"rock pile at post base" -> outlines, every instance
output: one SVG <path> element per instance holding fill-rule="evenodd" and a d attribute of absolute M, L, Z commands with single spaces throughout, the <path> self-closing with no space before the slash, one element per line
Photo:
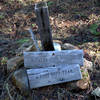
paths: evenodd
<path fill-rule="evenodd" d="M 87 89 L 89 86 L 90 82 L 90 78 L 88 73 L 88 68 L 90 69 L 91 67 L 92 69 L 92 64 L 89 64 L 88 67 L 86 61 L 85 63 L 84 61 L 84 66 L 87 66 L 82 68 L 81 69 L 82 74 L 83 78 L 83 79 L 76 81 L 66 83 L 65 88 L 67 88 L 69 90 L 76 90 L 76 91 L 80 89 L 81 90 Z M 29 89 L 28 85 L 28 81 L 27 75 L 25 71 L 24 72 L 23 70 L 23 74 L 19 72 L 22 72 L 20 69 L 17 69 L 15 73 L 14 73 L 12 77 L 13 77 L 12 80 L 14 84 L 16 87 L 17 89 L 18 87 L 20 91 L 26 91 L 28 94 Z M 19 64 L 21 61 L 21 65 L 20 66 L 23 67 L 24 67 L 23 64 L 24 64 L 24 60 L 22 60 L 23 57 L 22 56 L 18 56 L 18 57 L 17 56 L 15 60 L 15 57 L 8 60 L 8 67 L 7 65 L 8 71 L 8 72 L 11 71 L 10 72 L 19 67 Z M 18 76 L 22 75 L 20 76 L 22 77 L 18 77 L 16 73 L 21 74 Z M 18 58 L 20 60 L 16 61 L 17 57 Z M 9 64 L 9 61 L 11 63 L 11 67 Z M 27 80 L 27 81 L 25 81 L 24 80 L 25 77 L 25 80 Z M 67 49 L 69 49 L 68 46 Z M 9 70 L 9 69 L 13 69 L 11 70 Z M 24 88 L 23 86 L 24 83 Z M 92 63 L 91 61 L 90 63 Z M 23 83 L 22 81 L 23 79 Z M 76 50 L 76 47 L 75 48 Z M 11 60 L 12 59 L 14 60 Z"/>

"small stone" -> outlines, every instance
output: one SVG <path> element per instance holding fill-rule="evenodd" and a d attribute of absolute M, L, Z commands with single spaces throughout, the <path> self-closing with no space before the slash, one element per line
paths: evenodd
<path fill-rule="evenodd" d="M 26 96 L 30 95 L 30 86 L 29 85 L 27 73 L 25 69 L 20 69 L 16 71 L 15 71 L 12 77 L 12 81 L 13 83 L 16 87 L 17 88 L 18 88 L 23 95 Z"/>
<path fill-rule="evenodd" d="M 62 44 L 62 41 L 58 40 L 53 40 L 53 42 L 57 43 Z"/>
<path fill-rule="evenodd" d="M 70 50 L 77 49 L 79 48 L 69 43 L 66 43 L 62 45 L 62 50 Z"/>
<path fill-rule="evenodd" d="M 7 72 L 11 72 L 15 70 L 20 67 L 22 67 L 20 66 L 24 64 L 24 60 L 23 56 L 17 56 L 13 58 L 12 58 L 7 61 Z"/>
<path fill-rule="evenodd" d="M 91 94 L 95 96 L 96 96 L 100 97 L 100 87 L 98 87 L 94 90 L 93 90 Z"/>
<path fill-rule="evenodd" d="M 36 49 L 34 45 L 32 45 L 27 48 L 25 48 L 27 49 L 23 51 L 36 51 Z"/>
<path fill-rule="evenodd" d="M 86 66 L 87 70 L 92 71 L 93 69 L 93 63 L 92 62 L 87 60 L 84 58 L 84 66 L 85 68 Z"/>
<path fill-rule="evenodd" d="M 61 45 L 58 43 L 55 42 L 53 43 L 55 51 L 61 51 Z"/>
<path fill-rule="evenodd" d="M 32 44 L 32 42 L 27 43 L 26 41 L 25 43 L 20 46 L 16 52 L 17 55 L 22 55 L 24 53 L 22 52 L 29 51 L 36 51 L 36 47 Z"/>

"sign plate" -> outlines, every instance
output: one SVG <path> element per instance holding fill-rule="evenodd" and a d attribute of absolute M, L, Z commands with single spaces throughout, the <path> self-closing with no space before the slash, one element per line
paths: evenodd
<path fill-rule="evenodd" d="M 27 68 L 41 68 L 55 66 L 53 67 L 62 65 L 75 64 L 80 64 L 78 65 L 83 66 L 83 50 L 64 50 L 60 51 L 47 51 L 33 52 L 24 52 L 24 66 Z"/>
<path fill-rule="evenodd" d="M 71 81 L 76 80 L 82 79 L 82 76 L 80 70 L 80 66 L 77 64 L 71 64 L 73 65 L 62 66 L 50 67 L 46 68 L 32 69 L 27 70 L 28 78 L 29 78 L 30 88 L 33 89 L 31 88 L 36 88 L 44 86 L 46 86 L 54 84 L 62 83 Z"/>

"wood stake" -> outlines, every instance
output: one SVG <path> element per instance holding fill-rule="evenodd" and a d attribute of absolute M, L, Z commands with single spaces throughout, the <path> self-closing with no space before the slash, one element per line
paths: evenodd
<path fill-rule="evenodd" d="M 45 51 L 53 51 L 54 49 L 52 38 L 51 30 L 50 27 L 49 18 L 48 7 L 46 3 L 45 2 L 41 2 L 35 5 L 35 11 L 37 18 L 37 23 L 38 27 L 41 40 L 43 49 Z"/>

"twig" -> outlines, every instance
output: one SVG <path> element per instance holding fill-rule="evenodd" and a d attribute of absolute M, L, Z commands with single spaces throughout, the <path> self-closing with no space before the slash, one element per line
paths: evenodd
<path fill-rule="evenodd" d="M 12 76 L 15 71 L 15 69 L 7 78 L 4 82 L 3 87 L 3 91 L 4 89 L 6 84 Z M 3 96 L 3 92 L 2 90 L 1 96 Z M 16 70 L 17 70 L 17 69 L 16 68 Z"/>
<path fill-rule="evenodd" d="M 37 50 L 38 51 L 40 51 L 36 38 L 31 28 L 30 27 L 29 31 L 31 35 L 32 39 Z"/>
<path fill-rule="evenodd" d="M 8 84 L 7 82 L 6 87 L 10 100 L 14 100 L 10 93 L 8 85 Z"/>

